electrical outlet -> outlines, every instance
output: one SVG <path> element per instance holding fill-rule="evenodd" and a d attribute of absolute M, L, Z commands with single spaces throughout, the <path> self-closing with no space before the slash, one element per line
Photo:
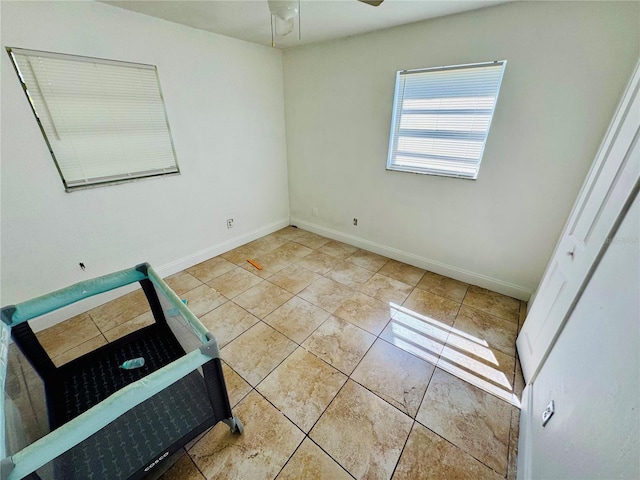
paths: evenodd
<path fill-rule="evenodd" d="M 552 399 L 550 402 L 543 411 L 542 414 L 542 424 L 543 428 L 549 421 L 552 416 L 553 416 L 555 409 L 554 401 Z"/>
<path fill-rule="evenodd" d="M 229 229 L 233 228 L 233 225 L 234 219 L 232 218 L 228 219 L 227 220 L 227 228 Z"/>
<path fill-rule="evenodd" d="M 317 217 L 318 215 L 318 210 L 316 206 L 315 205 L 312 209 L 312 215 L 313 217 Z"/>
<path fill-rule="evenodd" d="M 359 219 L 355 218 L 353 220 L 353 225 L 356 226 L 358 225 L 358 220 Z"/>

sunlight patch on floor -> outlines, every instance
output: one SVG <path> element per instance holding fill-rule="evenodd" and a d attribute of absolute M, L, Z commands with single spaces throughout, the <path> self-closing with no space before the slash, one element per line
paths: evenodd
<path fill-rule="evenodd" d="M 447 324 L 395 304 L 389 303 L 392 316 L 390 327 L 382 337 L 394 345 L 421 358 L 491 394 L 508 402 L 519 409 L 521 404 L 514 392 L 512 384 L 500 367 L 500 362 L 486 340 L 455 328 Z"/>

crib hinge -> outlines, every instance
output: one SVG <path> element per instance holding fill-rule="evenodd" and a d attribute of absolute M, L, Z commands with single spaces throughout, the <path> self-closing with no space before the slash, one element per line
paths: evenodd
<path fill-rule="evenodd" d="M 220 358 L 220 352 L 217 340 L 215 338 L 209 331 L 206 336 L 208 340 L 208 342 L 199 347 L 200 351 L 204 354 L 212 358 Z"/>

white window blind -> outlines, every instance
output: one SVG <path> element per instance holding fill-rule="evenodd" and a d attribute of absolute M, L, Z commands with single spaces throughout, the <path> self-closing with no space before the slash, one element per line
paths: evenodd
<path fill-rule="evenodd" d="M 392 170 L 475 179 L 478 173 L 500 86 L 506 61 L 488 63 L 403 71 L 397 72 L 387 169 Z"/>
<path fill-rule="evenodd" d="M 12 59 L 67 191 L 99 184 L 116 183 L 137 178 L 179 173 L 168 122 L 155 66 L 12 48 L 7 49 Z"/>

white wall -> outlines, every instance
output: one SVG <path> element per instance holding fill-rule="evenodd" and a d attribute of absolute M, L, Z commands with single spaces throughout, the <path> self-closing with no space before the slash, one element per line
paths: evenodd
<path fill-rule="evenodd" d="M 90 278 L 148 261 L 166 275 L 288 224 L 288 196 L 281 51 L 161 21 L 97 2 L 1 2 L 2 131 L 1 164 L 1 305 L 17 302 Z M 8 46 L 29 48 L 157 65 L 181 175 L 69 193 L 65 191 L 4 49 Z M 234 229 L 226 229 L 226 218 L 235 218 Z M 84 261 L 88 269 L 82 273 L 77 264 Z"/>
<path fill-rule="evenodd" d="M 292 223 L 428 269 L 524 299 L 536 287 L 639 54 L 640 6 L 637 2 L 515 2 L 332 42 L 284 51 L 285 100 L 290 200 Z M 395 76 L 396 70 L 496 60 L 509 60 L 478 179 L 474 181 L 385 171 Z M 352 225 L 353 217 L 360 219 L 357 228 Z M 312 217 L 312 208 L 317 206 L 318 216 Z"/>
<path fill-rule="evenodd" d="M 531 445 L 527 457 L 530 472 L 522 471 L 523 478 L 558 479 L 640 479 L 640 322 L 640 248 L 640 197 L 637 197 L 593 275 L 535 381 L 527 388 L 532 390 L 532 401 L 523 412 L 523 421 L 531 421 L 524 431 L 530 431 L 530 435 L 521 436 L 521 445 Z M 550 400 L 554 400 L 556 412 L 544 429 L 540 421 L 541 412 Z"/>

